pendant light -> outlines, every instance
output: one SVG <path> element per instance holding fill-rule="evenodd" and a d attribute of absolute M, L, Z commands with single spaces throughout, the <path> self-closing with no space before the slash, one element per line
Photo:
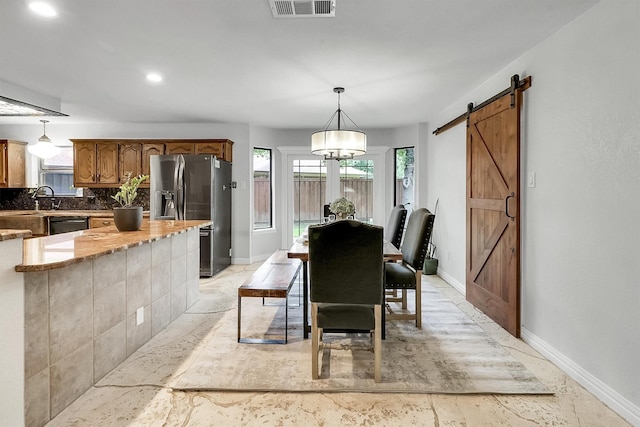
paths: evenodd
<path fill-rule="evenodd" d="M 57 155 L 61 152 L 61 149 L 53 144 L 50 139 L 46 134 L 46 124 L 50 121 L 46 120 L 40 120 L 43 124 L 43 135 L 38 139 L 38 143 L 34 145 L 29 145 L 28 148 L 29 153 L 38 157 L 44 159 L 50 158 Z"/>
<path fill-rule="evenodd" d="M 352 159 L 354 156 L 366 154 L 366 144 L 367 136 L 340 107 L 340 94 L 344 93 L 345 89 L 341 87 L 337 87 L 332 90 L 338 94 L 338 108 L 331 117 L 323 129 L 312 134 L 311 141 L 311 150 L 313 154 L 322 155 L 326 159 L 333 159 L 337 160 L 348 159 Z M 347 118 L 353 125 L 356 129 L 341 129 L 343 116 Z M 337 129 L 329 129 L 329 128 L 337 115 Z"/>

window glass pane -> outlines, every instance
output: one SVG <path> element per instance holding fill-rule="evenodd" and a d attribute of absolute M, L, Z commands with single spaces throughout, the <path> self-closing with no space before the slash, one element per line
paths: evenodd
<path fill-rule="evenodd" d="M 404 148 L 395 149 L 395 205 L 399 204 L 403 204 L 410 213 L 414 205 L 414 147 L 408 147 Z"/>
<path fill-rule="evenodd" d="M 355 217 L 361 221 L 369 223 L 373 222 L 373 184 L 374 160 L 356 160 L 350 159 L 340 161 L 340 195 L 354 203 L 356 212 Z"/>
<path fill-rule="evenodd" d="M 262 229 L 271 228 L 273 224 L 272 219 L 272 158 L 270 149 L 254 148 L 253 153 L 253 170 L 254 192 L 254 229 Z"/>
<path fill-rule="evenodd" d="M 47 159 L 41 159 L 40 164 L 40 174 L 39 185 L 47 185 L 53 188 L 56 196 L 62 195 L 71 196 L 76 196 L 77 192 L 73 185 L 73 147 L 66 146 L 61 148 L 61 152 L 57 155 Z"/>
<path fill-rule="evenodd" d="M 293 228 L 293 238 L 298 237 L 305 229 L 309 224 L 317 224 L 321 222 L 324 215 L 324 204 L 326 192 L 327 164 L 325 160 L 318 159 L 316 160 L 293 160 L 294 187 L 293 202 L 294 215 Z"/>

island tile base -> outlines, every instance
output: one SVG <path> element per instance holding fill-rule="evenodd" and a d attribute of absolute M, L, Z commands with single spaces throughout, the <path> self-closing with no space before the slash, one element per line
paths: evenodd
<path fill-rule="evenodd" d="M 64 267 L 24 273 L 25 293 L 25 406 L 26 426 L 41 426 L 59 413 L 150 339 L 177 318 L 199 298 L 199 228 L 191 228 L 185 232 L 147 242 L 105 255 L 70 264 Z"/>

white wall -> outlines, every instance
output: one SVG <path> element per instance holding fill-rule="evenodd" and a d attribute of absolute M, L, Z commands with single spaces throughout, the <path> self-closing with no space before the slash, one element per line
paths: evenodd
<path fill-rule="evenodd" d="M 640 213 L 640 76 L 640 3 L 634 0 L 603 0 L 573 22 L 522 56 L 481 86 L 455 102 L 429 123 L 430 131 L 464 112 L 468 102 L 478 103 L 507 87 L 511 75 L 532 76 L 532 87 L 525 92 L 522 150 L 522 302 L 523 338 L 539 349 L 632 423 L 640 424 Z M 438 136 L 428 135 L 425 186 L 421 190 L 429 199 L 441 195 L 435 236 L 444 275 L 464 285 L 465 181 L 465 125 L 461 125 Z M 528 172 L 536 172 L 536 188 L 527 188 L 525 178 Z"/>

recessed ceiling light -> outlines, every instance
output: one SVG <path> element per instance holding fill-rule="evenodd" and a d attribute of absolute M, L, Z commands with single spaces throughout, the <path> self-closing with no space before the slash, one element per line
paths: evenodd
<path fill-rule="evenodd" d="M 47 17 L 56 17 L 57 13 L 52 6 L 47 3 L 39 1 L 29 3 L 29 8 L 34 12 L 42 16 Z"/>
<path fill-rule="evenodd" d="M 147 80 L 151 82 L 158 83 L 162 81 L 163 79 L 161 75 L 157 73 L 148 73 L 146 76 Z"/>

